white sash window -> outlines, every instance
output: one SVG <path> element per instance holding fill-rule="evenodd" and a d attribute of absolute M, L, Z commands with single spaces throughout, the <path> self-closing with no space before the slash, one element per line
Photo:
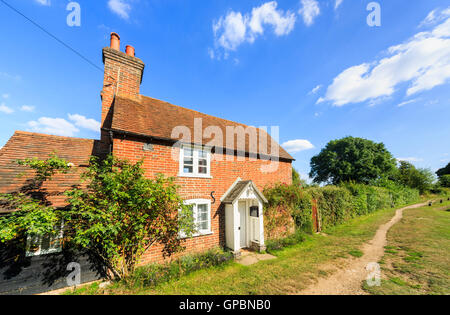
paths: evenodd
<path fill-rule="evenodd" d="M 188 200 L 184 202 L 187 206 L 188 205 L 192 206 L 194 222 L 197 233 L 192 236 L 199 236 L 212 234 L 211 225 L 211 201 L 206 199 L 195 199 L 193 200 Z M 181 233 L 181 236 L 184 237 L 184 233 Z"/>
<path fill-rule="evenodd" d="M 199 147 L 183 145 L 180 149 L 180 165 L 179 176 L 184 177 L 199 177 L 210 178 L 210 168 L 211 152 L 207 149 Z"/>

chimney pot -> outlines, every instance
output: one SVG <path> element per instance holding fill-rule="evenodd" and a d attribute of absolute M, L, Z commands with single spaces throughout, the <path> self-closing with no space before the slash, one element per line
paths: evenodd
<path fill-rule="evenodd" d="M 120 36 L 116 33 L 112 32 L 111 35 L 111 41 L 110 46 L 112 49 L 120 51 Z"/>
<path fill-rule="evenodd" d="M 129 45 L 127 45 L 126 48 L 126 54 L 130 56 L 135 57 L 135 51 L 134 47 L 133 47 Z"/>

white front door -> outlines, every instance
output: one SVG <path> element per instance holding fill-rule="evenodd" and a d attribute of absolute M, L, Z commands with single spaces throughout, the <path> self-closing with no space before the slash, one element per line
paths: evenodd
<path fill-rule="evenodd" d="M 247 217 L 247 211 L 246 202 L 241 202 L 243 201 L 239 202 L 239 213 L 240 221 L 239 219 L 240 227 L 240 234 L 239 232 L 240 238 L 240 247 L 242 248 L 246 248 L 247 246 L 247 235 L 246 231 L 247 231 L 246 227 Z"/>

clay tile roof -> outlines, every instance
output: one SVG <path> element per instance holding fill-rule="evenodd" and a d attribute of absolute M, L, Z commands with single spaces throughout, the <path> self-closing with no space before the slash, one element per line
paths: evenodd
<path fill-rule="evenodd" d="M 178 126 L 187 126 L 191 131 L 191 137 L 194 138 L 194 119 L 201 118 L 203 131 L 210 126 L 217 126 L 222 130 L 223 136 L 223 145 L 218 147 L 227 148 L 226 143 L 226 129 L 228 126 L 233 127 L 241 127 L 246 128 L 249 126 L 205 114 L 149 97 L 141 96 L 141 100 L 137 101 L 122 97 L 116 97 L 114 104 L 111 129 L 118 131 L 126 132 L 138 135 L 177 141 L 181 139 L 172 137 L 173 129 Z M 272 139 L 264 130 L 257 129 L 258 138 L 262 135 L 267 135 L 267 148 L 264 150 L 250 148 L 248 135 L 246 136 L 245 153 L 251 153 L 266 152 L 266 155 L 273 156 L 271 147 Z M 275 142 L 279 150 L 279 158 L 294 161 L 293 157 Z M 202 144 L 208 144 L 214 137 L 212 134 L 212 138 L 203 137 Z M 235 147 L 230 149 L 237 150 L 237 140 L 235 140 Z"/>
<path fill-rule="evenodd" d="M 97 140 L 63 137 L 18 131 L 17 130 L 4 147 L 0 149 L 0 193 L 9 193 L 21 190 L 28 184 L 34 173 L 26 167 L 18 165 L 15 161 L 19 159 L 33 158 L 44 159 L 48 158 L 53 154 L 68 161 L 68 163 L 73 163 L 74 167 L 66 174 L 58 174 L 54 176 L 52 180 L 44 184 L 44 190 L 48 192 L 49 196 L 48 200 L 55 206 L 60 207 L 65 205 L 65 198 L 62 193 L 73 186 L 81 184 L 79 176 L 87 165 L 92 155 L 99 155 L 99 144 Z"/>

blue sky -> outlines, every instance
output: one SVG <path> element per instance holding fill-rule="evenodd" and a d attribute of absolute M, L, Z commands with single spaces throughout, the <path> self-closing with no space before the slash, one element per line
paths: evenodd
<path fill-rule="evenodd" d="M 120 33 L 123 49 L 128 43 L 136 47 L 136 55 L 147 64 L 140 93 L 213 115 L 255 126 L 280 126 L 280 139 L 296 159 L 295 166 L 304 175 L 309 172 L 309 160 L 330 140 L 350 135 L 385 143 L 387 147 L 397 158 L 410 160 L 418 167 L 440 168 L 450 162 L 450 7 L 445 0 L 380 0 L 381 26 L 370 27 L 367 23 L 367 5 L 372 1 L 360 0 L 281 0 L 277 1 L 201 0 L 79 0 L 81 11 L 81 26 L 69 27 L 66 22 L 68 0 L 5 0 L 101 68 L 101 49 L 109 44 L 109 34 L 113 31 Z M 0 146 L 4 145 L 16 129 L 80 137 L 99 138 L 100 93 L 103 73 L 60 44 L 0 2 L 0 24 L 2 47 L 0 51 Z"/>

